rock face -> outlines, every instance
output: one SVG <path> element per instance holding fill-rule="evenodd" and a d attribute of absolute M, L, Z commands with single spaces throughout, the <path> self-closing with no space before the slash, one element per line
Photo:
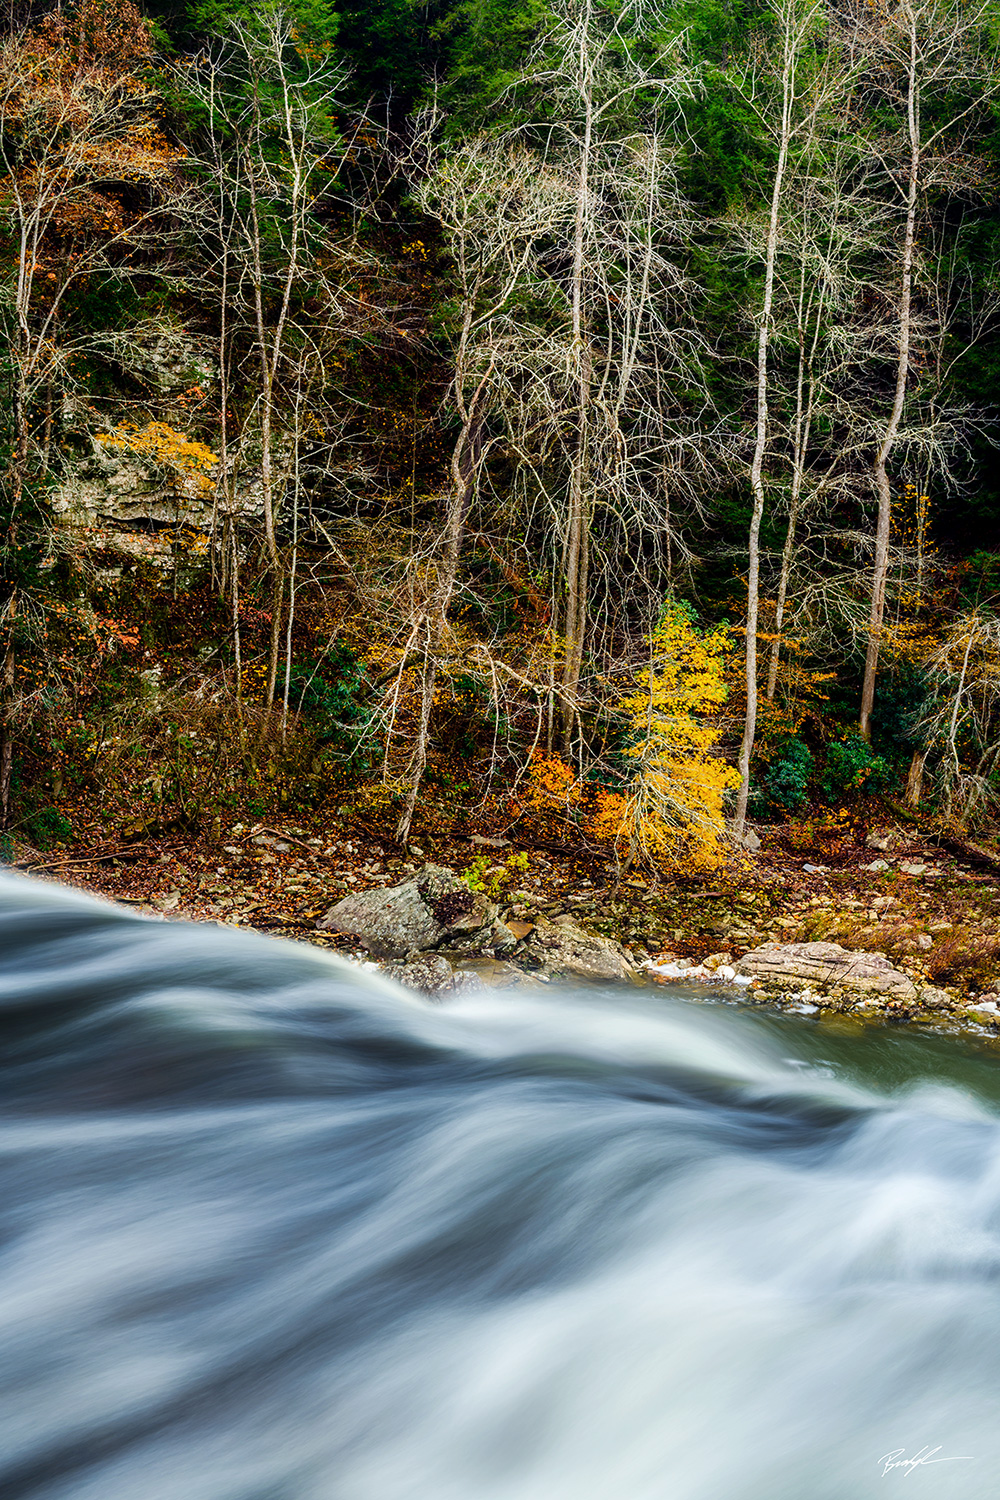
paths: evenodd
<path fill-rule="evenodd" d="M 190 582 L 206 562 L 206 538 L 223 515 L 245 528 L 256 529 L 264 510 L 260 441 L 245 434 L 231 479 L 217 494 L 218 460 L 192 431 L 192 415 L 218 386 L 218 369 L 207 341 L 165 321 L 150 321 L 122 336 L 108 335 L 107 355 L 141 392 L 140 398 L 96 412 L 85 400 L 66 398 L 56 419 L 63 475 L 51 494 L 50 507 L 57 524 L 75 532 L 79 544 L 124 558 L 137 558 L 166 573 L 185 572 Z M 292 445 L 287 435 L 276 431 L 271 440 L 279 501 L 291 471 Z"/>
<path fill-rule="evenodd" d="M 390 889 L 375 889 L 349 896 L 334 905 L 316 925 L 321 929 L 356 937 L 375 958 L 399 959 L 448 946 L 451 953 L 490 953 L 499 957 L 513 950 L 517 939 L 499 919 L 497 909 L 480 893 L 472 891 L 448 869 L 428 863 L 413 879 Z"/>
<path fill-rule="evenodd" d="M 756 979 L 777 984 L 817 985 L 826 990 L 837 989 L 883 996 L 904 1001 L 917 1001 L 918 988 L 907 975 L 893 967 L 883 954 L 856 952 L 825 941 L 783 944 L 766 944 L 745 954 L 738 964 L 738 972 Z"/>

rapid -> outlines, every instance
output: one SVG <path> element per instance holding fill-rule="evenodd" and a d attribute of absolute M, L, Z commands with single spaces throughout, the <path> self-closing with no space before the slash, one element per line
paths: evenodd
<path fill-rule="evenodd" d="M 224 929 L 147 920 L 59 888 L 4 875 L 0 883 L 0 1494 L 10 1500 L 866 1500 L 900 1490 L 910 1499 L 983 1500 L 1000 1492 L 1000 1060 L 968 1043 L 872 1027 L 860 1035 L 663 991 L 485 993 L 434 1006 L 317 950 Z"/>

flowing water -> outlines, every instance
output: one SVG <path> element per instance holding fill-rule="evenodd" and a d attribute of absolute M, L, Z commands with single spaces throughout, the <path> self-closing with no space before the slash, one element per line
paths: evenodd
<path fill-rule="evenodd" d="M 316 951 L 221 929 L 146 921 L 60 890 L 6 877 L 0 888 L 0 1495 L 45 1500 L 862 1500 L 891 1493 L 975 1500 L 1000 1494 L 1000 1063 L 967 1045 L 873 1028 L 855 1038 L 809 1022 L 641 992 L 476 996 L 434 1007 Z"/>

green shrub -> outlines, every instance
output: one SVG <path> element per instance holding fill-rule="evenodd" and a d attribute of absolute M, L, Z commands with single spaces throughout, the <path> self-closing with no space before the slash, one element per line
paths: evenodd
<path fill-rule="evenodd" d="M 891 771 L 887 761 L 875 753 L 860 735 L 855 734 L 843 740 L 831 743 L 827 748 L 825 765 L 820 784 L 821 795 L 827 803 L 833 805 L 859 795 L 874 796 L 885 794 L 889 789 L 891 782 Z"/>
<path fill-rule="evenodd" d="M 780 742 L 758 783 L 753 802 L 753 815 L 765 817 L 772 812 L 797 812 L 807 800 L 809 784 L 813 773 L 814 761 L 812 754 L 803 741 L 797 738 L 790 737 Z"/>
<path fill-rule="evenodd" d="M 920 739 L 917 728 L 928 699 L 928 682 L 923 672 L 911 664 L 901 662 L 880 674 L 872 716 L 872 741 L 878 752 L 888 760 L 904 761 L 910 758 Z"/>
<path fill-rule="evenodd" d="M 32 843 L 42 850 L 46 850 L 57 844 L 67 842 L 72 836 L 73 831 L 71 822 L 54 807 L 48 806 L 37 810 L 26 817 L 23 824 L 26 835 Z"/>
<path fill-rule="evenodd" d="M 319 661 L 307 661 L 293 665 L 290 675 L 289 705 L 292 711 L 302 715 L 316 734 L 321 746 L 331 748 L 354 769 L 363 770 L 368 767 L 374 747 L 374 738 L 371 733 L 371 710 L 365 700 L 368 679 L 365 666 L 347 644 L 339 643 Z"/>

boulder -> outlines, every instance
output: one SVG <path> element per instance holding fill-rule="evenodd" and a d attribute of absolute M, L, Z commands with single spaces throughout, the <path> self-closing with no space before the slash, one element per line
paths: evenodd
<path fill-rule="evenodd" d="M 489 957 L 460 959 L 460 967 L 456 971 L 457 978 L 471 980 L 471 987 L 483 988 L 491 990 L 504 990 L 516 988 L 540 988 L 545 981 L 544 976 L 527 972 L 509 960 L 501 960 Z"/>
<path fill-rule="evenodd" d="M 934 1008 L 951 1008 L 955 1003 L 954 997 L 946 990 L 929 985 L 925 985 L 920 989 L 919 1002 L 922 1006 Z"/>
<path fill-rule="evenodd" d="M 837 989 L 884 996 L 888 999 L 917 1001 L 918 988 L 907 975 L 893 967 L 884 954 L 851 951 L 836 944 L 816 941 L 803 943 L 765 944 L 745 954 L 738 964 L 739 973 L 748 977 L 781 985 L 815 984 L 826 990 Z"/>
<path fill-rule="evenodd" d="M 588 932 L 566 915 L 550 920 L 539 914 L 533 930 L 517 955 L 522 961 L 552 977 L 565 977 L 600 982 L 629 980 L 633 970 L 620 947 Z"/>
<path fill-rule="evenodd" d="M 417 955 L 406 960 L 387 961 L 380 966 L 382 973 L 405 987 L 426 995 L 440 998 L 474 990 L 481 990 L 484 986 L 476 975 L 464 972 L 456 972 L 446 958 L 435 952 Z"/>
<path fill-rule="evenodd" d="M 499 919 L 497 909 L 482 893 L 471 891 L 452 871 L 429 863 L 416 876 L 396 887 L 371 889 L 339 900 L 316 924 L 319 929 L 354 936 L 375 958 L 398 959 L 447 946 L 452 954 L 492 953 L 498 956 L 513 950 L 517 939 Z"/>

